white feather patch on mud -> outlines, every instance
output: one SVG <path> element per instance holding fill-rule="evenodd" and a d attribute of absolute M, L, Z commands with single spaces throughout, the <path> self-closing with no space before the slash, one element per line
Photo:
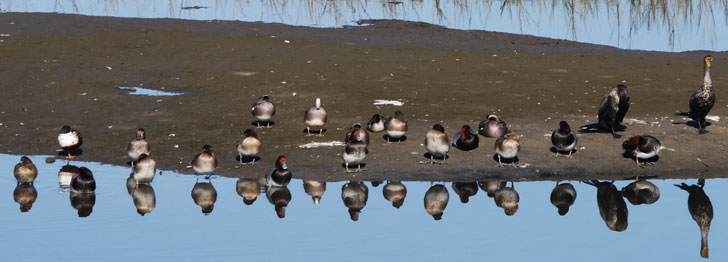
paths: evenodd
<path fill-rule="evenodd" d="M 373 105 L 386 105 L 403 106 L 404 104 L 404 102 L 397 100 L 391 100 L 379 99 L 375 99 Z"/>
<path fill-rule="evenodd" d="M 710 116 L 706 116 L 706 119 L 717 122 L 720 121 L 720 117 L 718 116 L 712 115 L 708 115 Z"/>
<path fill-rule="evenodd" d="M 297 146 L 300 148 L 311 148 L 328 147 L 341 146 L 345 146 L 346 144 L 340 141 L 331 141 L 327 142 L 313 142 Z"/>

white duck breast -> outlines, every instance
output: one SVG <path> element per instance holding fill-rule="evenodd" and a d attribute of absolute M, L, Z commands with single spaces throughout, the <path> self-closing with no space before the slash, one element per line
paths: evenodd
<path fill-rule="evenodd" d="M 79 138 L 76 131 L 72 131 L 67 133 L 62 133 L 58 135 L 58 141 L 61 147 L 65 148 L 66 147 L 71 147 L 79 143 Z"/>
<path fill-rule="evenodd" d="M 237 149 L 239 153 L 245 156 L 257 155 L 259 152 L 261 145 L 261 144 L 260 140 L 254 137 L 246 137 L 239 145 Z"/>
<path fill-rule="evenodd" d="M 131 160 L 136 161 L 138 160 L 141 154 L 145 154 L 149 155 L 150 154 L 149 145 L 147 141 L 145 140 L 132 140 L 129 144 L 127 152 L 128 156 Z"/>
<path fill-rule="evenodd" d="M 507 159 L 516 157 L 519 151 L 519 142 L 510 139 L 506 139 L 503 143 L 502 148 L 501 150 L 501 147 L 496 146 L 496 153 L 502 157 Z"/>
<path fill-rule="evenodd" d="M 133 178 L 139 183 L 150 183 L 153 181 L 156 171 L 156 161 L 150 158 L 146 158 L 135 165 L 133 169 L 134 173 L 133 174 Z"/>
<path fill-rule="evenodd" d="M 193 165 L 193 169 L 195 173 L 200 174 L 209 174 L 213 173 L 216 167 L 216 161 L 215 157 L 210 155 L 204 154 L 200 154 L 197 160 Z"/>
<path fill-rule="evenodd" d="M 357 165 L 361 163 L 365 158 L 367 154 L 367 148 L 366 144 L 360 143 L 354 143 L 346 146 L 342 154 L 342 157 L 345 163 L 352 165 Z"/>
<path fill-rule="evenodd" d="M 437 130 L 431 130 L 426 134 L 426 138 L 425 145 L 426 143 L 426 148 L 431 155 L 439 157 L 445 155 L 450 151 L 450 146 L 449 141 L 446 134 L 441 132 Z"/>

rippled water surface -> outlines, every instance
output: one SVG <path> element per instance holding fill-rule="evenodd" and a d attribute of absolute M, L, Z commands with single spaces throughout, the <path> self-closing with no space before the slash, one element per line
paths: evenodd
<path fill-rule="evenodd" d="M 403 182 L 407 190 L 404 204 L 399 209 L 383 197 L 384 183 L 376 187 L 367 181 L 368 199 L 357 221 L 353 221 L 341 197 L 343 182 L 329 182 L 318 206 L 304 190 L 302 181 L 294 179 L 286 189 L 270 190 L 270 200 L 285 203 L 290 195 L 284 218 L 279 218 L 264 190 L 251 205 L 246 205 L 235 189 L 243 180 L 221 177 L 211 179 L 217 198 L 211 213 L 206 216 L 190 195 L 197 182 L 204 184 L 209 182 L 201 177 L 164 171 L 154 179 L 152 187 L 127 185 L 130 168 L 72 161 L 71 165 L 84 166 L 93 171 L 97 186 L 90 215 L 88 211 L 92 197 L 72 195 L 59 187 L 58 172 L 67 162 L 63 159 L 47 165 L 44 157 L 30 157 L 39 169 L 39 176 L 33 186 L 17 186 L 11 173 L 20 156 L 0 155 L 0 168 L 9 174 L 0 177 L 0 200 L 3 261 L 65 260 L 77 258 L 125 261 L 131 259 L 228 260 L 277 261 L 283 260 L 306 261 L 429 261 L 434 260 L 559 261 L 694 261 L 699 259 L 700 233 L 687 208 L 688 194 L 672 185 L 684 182 L 695 184 L 697 180 L 653 180 L 663 195 L 652 205 L 634 206 L 627 202 L 629 213 L 627 230 L 620 232 L 610 230 L 600 216 L 595 187 L 575 181 L 571 182 L 578 193 L 576 201 L 566 216 L 559 216 L 548 198 L 556 182 L 515 182 L 515 189 L 520 196 L 519 210 L 509 217 L 481 189 L 464 205 L 449 182 Z M 710 237 L 710 258 L 716 261 L 728 261 L 726 225 L 722 211 L 728 194 L 723 188 L 728 186 L 725 179 L 706 180 L 705 190 L 715 210 Z M 423 200 L 428 188 L 442 183 L 449 193 L 449 200 L 441 220 L 437 221 L 425 211 Z M 38 194 L 29 212 L 22 212 L 14 199 L 32 199 L 33 191 Z M 618 181 L 614 184 L 620 189 L 631 181 Z M 209 184 L 197 187 L 209 189 Z"/>
<path fill-rule="evenodd" d="M 337 27 L 356 24 L 361 19 L 394 19 L 425 22 L 458 29 L 470 29 L 534 35 L 614 46 L 621 48 L 668 51 L 705 50 L 726 51 L 728 44 L 728 0 L 693 0 L 689 1 L 671 0 L 645 1 L 611 0 L 567 0 L 497 1 L 488 0 L 466 1 L 461 0 L 445 1 L 434 0 L 430 1 L 340 0 L 335 1 L 325 0 L 296 1 L 282 0 L 254 1 L 227 0 L 205 1 L 175 0 L 164 1 L 144 0 L 129 1 L 113 0 L 42 0 L 36 1 L 14 0 L 0 0 L 0 9 L 4 12 L 53 12 L 103 16 L 154 18 L 176 18 L 200 20 L 230 20 L 276 22 L 295 25 L 323 27 Z"/>

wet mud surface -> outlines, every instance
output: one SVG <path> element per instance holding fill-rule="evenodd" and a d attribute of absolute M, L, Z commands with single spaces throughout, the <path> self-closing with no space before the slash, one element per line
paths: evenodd
<path fill-rule="evenodd" d="M 624 179 L 636 176 L 667 178 L 694 177 L 725 177 L 728 166 L 727 94 L 723 92 L 728 80 L 728 54 L 711 52 L 714 58 L 712 76 L 718 99 L 710 114 L 721 117 L 707 128 L 710 133 L 699 136 L 696 128 L 686 125 L 686 118 L 674 114 L 688 110 L 688 97 L 702 84 L 702 57 L 709 52 L 676 53 L 627 51 L 610 47 L 543 38 L 478 31 L 451 30 L 432 25 L 397 21 L 366 21 L 368 26 L 325 29 L 260 23 L 91 17 L 74 15 L 6 13 L 0 16 L 0 73 L 2 92 L 0 107 L 0 149 L 3 153 L 56 155 L 59 148 L 56 137 L 62 125 L 70 125 L 84 134 L 83 154 L 77 159 L 119 165 L 127 164 L 126 147 L 138 128 L 145 127 L 158 168 L 192 174 L 188 163 L 204 144 L 214 145 L 220 163 L 217 175 L 236 177 L 262 177 L 278 155 L 286 155 L 295 178 L 326 180 L 444 180 L 463 181 L 492 178 L 515 180 L 602 179 Z M 418 164 L 425 159 L 424 135 L 433 124 L 441 122 L 451 139 L 464 123 L 473 127 L 494 112 L 521 136 L 520 162 L 528 168 L 495 167 L 493 138 L 480 137 L 480 147 L 468 153 L 453 148 L 445 165 Z M 626 129 L 618 140 L 605 133 L 581 133 L 574 158 L 553 158 L 549 135 L 565 119 L 574 128 L 596 122 L 597 106 L 609 88 L 621 82 L 629 86 L 632 96 Z M 355 123 L 365 124 L 374 113 L 390 116 L 399 109 L 409 118 L 407 141 L 388 144 L 381 133 L 371 133 L 365 172 L 345 173 L 341 163 L 342 146 L 301 149 L 299 145 L 314 142 L 342 141 L 349 126 Z M 235 145 L 245 129 L 254 128 L 250 107 L 261 95 L 269 95 L 277 107 L 274 127 L 255 129 L 264 146 L 259 163 L 253 166 L 239 165 Z M 671 150 L 663 150 L 656 165 L 641 168 L 622 154 L 621 144 L 629 135 L 652 134 Z M 314 103 L 319 96 L 329 114 L 326 131 L 322 137 L 304 135 L 303 112 Z M 186 93 L 180 96 L 137 96 L 116 87 L 140 86 L 150 89 Z M 372 105 L 375 99 L 403 100 L 404 106 Z"/>

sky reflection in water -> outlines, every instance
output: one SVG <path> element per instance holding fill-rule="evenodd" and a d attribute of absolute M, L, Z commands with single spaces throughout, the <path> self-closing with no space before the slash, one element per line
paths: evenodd
<path fill-rule="evenodd" d="M 281 220 L 263 192 L 251 206 L 246 205 L 236 191 L 238 179 L 219 177 L 211 181 L 218 195 L 211 215 L 204 215 L 190 196 L 197 177 L 164 171 L 152 184 L 156 201 L 153 212 L 139 216 L 126 187 L 130 168 L 91 163 L 71 162 L 92 169 L 97 183 L 95 204 L 91 215 L 82 219 L 70 204 L 69 193 L 59 190 L 57 175 L 65 161 L 46 164 L 43 157 L 30 157 L 40 171 L 34 186 L 38 195 L 30 211 L 22 214 L 12 198 L 16 183 L 11 174 L 0 177 L 0 209 L 4 210 L 2 226 L 4 258 L 9 261 L 66 259 L 80 257 L 114 260 L 174 258 L 184 260 L 210 259 L 241 260 L 347 260 L 351 261 L 465 259 L 576 261 L 586 259 L 598 261 L 693 261 L 699 258 L 700 232 L 687 210 L 687 193 L 673 186 L 678 180 L 653 180 L 663 194 L 655 204 L 635 206 L 628 203 L 629 223 L 627 230 L 619 233 L 609 230 L 599 215 L 595 188 L 584 183 L 572 182 L 578 193 L 577 200 L 566 216 L 560 217 L 548 198 L 556 182 L 528 182 L 514 183 L 520 197 L 519 211 L 513 216 L 506 216 L 482 190 L 463 205 L 449 182 L 444 183 L 451 196 L 441 221 L 436 221 L 424 211 L 423 200 L 430 182 L 403 182 L 408 191 L 403 205 L 398 209 L 383 197 L 382 190 L 386 182 L 374 188 L 368 181 L 368 201 L 357 222 L 352 222 L 341 197 L 342 182 L 329 182 L 318 207 L 304 191 L 302 181 L 294 179 L 288 188 L 293 196 Z M 726 245 L 726 226 L 719 211 L 724 209 L 726 179 L 706 180 L 705 189 L 716 211 L 710 234 L 711 260 L 720 261 L 728 259 L 728 253 L 722 247 Z M 0 168 L 10 173 L 20 156 L 0 155 Z M 615 184 L 621 189 L 628 181 L 619 181 Z"/>

